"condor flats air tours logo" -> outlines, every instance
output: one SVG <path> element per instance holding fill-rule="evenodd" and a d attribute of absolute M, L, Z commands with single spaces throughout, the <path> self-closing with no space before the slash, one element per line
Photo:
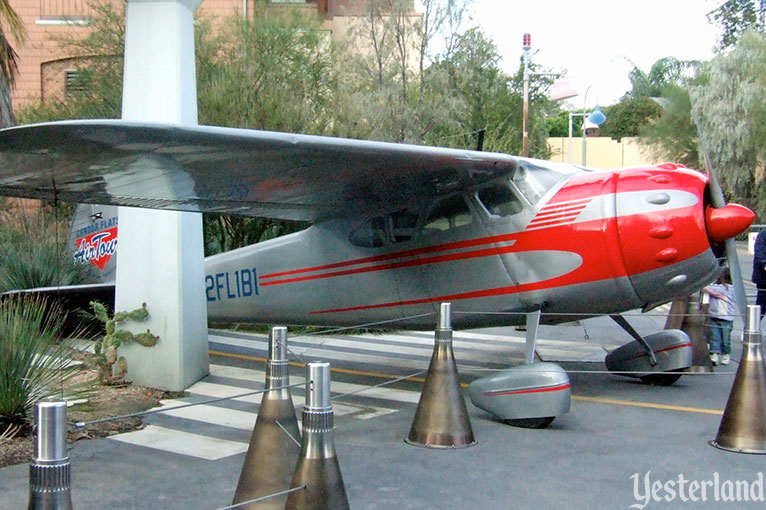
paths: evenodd
<path fill-rule="evenodd" d="M 74 254 L 75 261 L 82 263 L 89 262 L 103 271 L 106 264 L 116 252 L 117 244 L 117 226 L 76 239 L 77 248 Z"/>
<path fill-rule="evenodd" d="M 731 503 L 733 508 L 740 508 L 744 502 L 753 503 L 760 503 L 761 508 L 766 498 L 764 494 L 764 479 L 763 472 L 758 472 L 750 479 L 729 480 L 720 476 L 718 472 L 714 472 L 710 478 L 702 480 L 686 478 L 683 474 L 679 474 L 675 477 L 665 480 L 652 478 L 650 470 L 641 477 L 638 472 L 629 477 L 633 482 L 633 493 L 636 503 L 630 505 L 629 508 L 641 510 L 652 507 L 661 508 L 663 503 L 667 503 L 679 500 L 684 503 L 701 503 L 707 508 L 710 504 L 716 508 L 726 508 L 726 503 Z"/>

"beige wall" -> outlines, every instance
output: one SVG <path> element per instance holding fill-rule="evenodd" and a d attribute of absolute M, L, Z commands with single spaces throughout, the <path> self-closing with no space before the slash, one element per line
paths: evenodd
<path fill-rule="evenodd" d="M 619 142 L 608 137 L 587 137 L 587 145 L 586 152 L 587 160 L 585 166 L 598 169 L 623 168 L 658 164 L 666 161 L 653 156 L 650 150 L 645 148 L 639 144 L 638 139 L 634 137 L 624 138 Z M 569 137 L 553 137 L 548 139 L 548 145 L 551 151 L 550 161 L 555 161 L 569 163 Z M 582 137 L 572 137 L 572 163 L 582 165 Z"/>

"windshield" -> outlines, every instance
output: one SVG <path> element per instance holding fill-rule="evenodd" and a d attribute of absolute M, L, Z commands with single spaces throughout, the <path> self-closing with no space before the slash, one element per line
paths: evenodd
<path fill-rule="evenodd" d="M 536 204 L 545 194 L 549 190 L 565 176 L 577 172 L 574 168 L 549 162 L 539 160 L 519 159 L 519 165 L 512 178 L 513 182 L 530 204 Z"/>

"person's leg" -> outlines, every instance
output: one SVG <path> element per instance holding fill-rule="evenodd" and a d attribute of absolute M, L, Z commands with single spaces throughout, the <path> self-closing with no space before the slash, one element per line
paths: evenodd
<path fill-rule="evenodd" d="M 710 320 L 710 356 L 711 360 L 714 365 L 718 364 L 722 341 L 722 328 L 719 320 L 711 317 Z"/>
<path fill-rule="evenodd" d="M 733 321 L 721 321 L 721 363 L 724 365 L 728 365 L 730 360 L 731 346 L 730 340 L 733 327 Z"/>
<path fill-rule="evenodd" d="M 760 306 L 760 313 L 762 319 L 766 311 L 766 288 L 757 288 L 757 295 L 755 304 Z"/>

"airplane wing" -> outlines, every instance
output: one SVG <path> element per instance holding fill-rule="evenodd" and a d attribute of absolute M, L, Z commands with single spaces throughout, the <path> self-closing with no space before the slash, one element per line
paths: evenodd
<path fill-rule="evenodd" d="M 40 124 L 0 130 L 0 195 L 40 198 L 57 198 L 64 201 L 186 211 L 211 212 L 310 221 L 387 212 L 512 173 L 517 164 L 514 158 L 504 154 L 229 128 L 131 123 L 118 120 L 88 120 Z"/>

